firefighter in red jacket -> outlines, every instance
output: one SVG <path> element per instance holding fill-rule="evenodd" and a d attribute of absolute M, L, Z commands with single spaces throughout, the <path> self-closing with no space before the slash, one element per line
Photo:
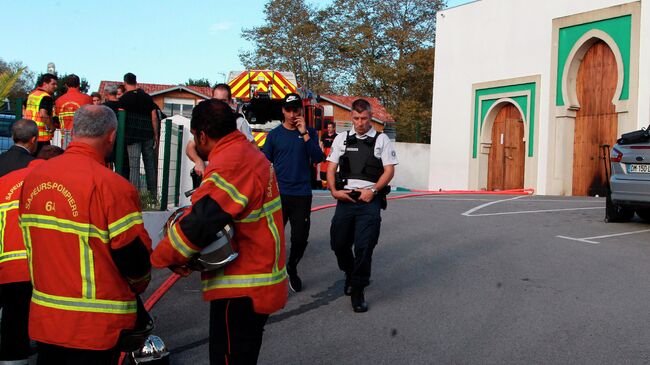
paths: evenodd
<path fill-rule="evenodd" d="M 19 212 L 30 264 L 33 288 L 29 317 L 29 336 L 39 343 L 39 364 L 115 364 L 119 353 L 116 347 L 122 330 L 135 327 L 137 306 L 136 295 L 144 291 L 150 279 L 150 239 L 144 228 L 137 190 L 124 179 L 105 167 L 105 159 L 111 152 L 115 138 L 117 122 L 114 112 L 105 106 L 86 105 L 75 113 L 73 140 L 63 155 L 36 166 L 25 179 L 19 207 Z"/>
<path fill-rule="evenodd" d="M 263 329 L 269 315 L 283 308 L 287 299 L 284 234 L 280 198 L 276 179 L 272 167 L 261 152 L 236 130 L 236 117 L 227 103 L 213 99 L 201 102 L 192 110 L 191 129 L 199 156 L 209 161 L 201 184 L 192 197 L 192 207 L 168 231 L 168 236 L 161 241 L 152 254 L 152 264 L 157 267 L 169 267 L 177 271 L 175 267 L 184 265 L 202 249 L 215 240 L 216 233 L 227 224 L 234 224 L 234 247 L 240 256 L 224 268 L 202 274 L 204 299 L 210 302 L 210 364 L 256 364 L 262 340 Z"/>
<path fill-rule="evenodd" d="M 0 302 L 3 309 L 0 330 L 0 364 L 28 364 L 30 341 L 28 334 L 28 322 L 29 306 L 31 295 L 31 285 L 26 250 L 18 217 L 18 207 L 24 178 L 34 167 L 45 159 L 57 156 L 64 152 L 61 148 L 54 146 L 44 146 L 36 160 L 31 161 L 27 167 L 19 169 L 0 177 L 0 287 L 3 294 L 0 298 Z"/>

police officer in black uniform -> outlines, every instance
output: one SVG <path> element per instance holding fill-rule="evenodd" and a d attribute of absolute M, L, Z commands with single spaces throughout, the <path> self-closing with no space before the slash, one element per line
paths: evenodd
<path fill-rule="evenodd" d="M 395 150 L 388 136 L 375 130 L 371 124 L 372 112 L 370 103 L 364 99 L 358 99 L 353 102 L 351 113 L 354 129 L 346 133 L 341 133 L 335 138 L 330 155 L 327 159 L 330 163 L 327 172 L 328 185 L 332 195 L 337 200 L 337 204 L 331 227 L 331 247 L 337 258 L 339 267 L 345 274 L 344 294 L 350 295 L 354 312 L 366 312 L 368 307 L 364 297 L 364 289 L 370 281 L 372 254 L 379 238 L 381 219 L 380 210 L 386 208 L 386 195 L 390 189 L 389 184 L 394 174 L 394 166 L 398 164 Z"/>

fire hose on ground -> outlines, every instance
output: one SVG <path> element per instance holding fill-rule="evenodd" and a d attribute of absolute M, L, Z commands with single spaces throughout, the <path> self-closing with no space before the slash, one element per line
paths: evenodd
<path fill-rule="evenodd" d="M 416 190 L 411 190 L 405 194 L 395 195 L 387 198 L 387 200 L 396 200 L 417 197 L 437 195 L 533 195 L 534 189 L 513 189 L 511 190 L 492 191 L 480 190 L 442 190 L 438 191 Z M 145 310 L 150 311 L 174 285 L 181 277 L 180 274 L 172 273 L 147 299 L 144 304 Z M 314 212 L 335 207 L 337 203 L 332 203 L 311 208 L 311 212 Z M 127 354 L 122 353 L 119 363 L 122 364 Z M 188 191 L 185 196 L 190 196 L 192 191 Z"/>

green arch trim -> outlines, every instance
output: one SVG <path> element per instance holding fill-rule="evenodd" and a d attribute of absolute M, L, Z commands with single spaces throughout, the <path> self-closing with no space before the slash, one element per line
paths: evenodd
<path fill-rule="evenodd" d="M 556 93 L 556 105 L 561 107 L 565 105 L 562 93 L 562 75 L 568 59 L 569 54 L 578 40 L 591 30 L 599 30 L 604 32 L 610 36 L 616 43 L 620 50 L 623 64 L 623 85 L 620 97 L 620 100 L 629 100 L 629 77 L 632 27 L 632 15 L 625 15 L 623 16 L 562 28 L 559 31 L 558 58 L 557 80 Z"/>
<path fill-rule="evenodd" d="M 529 126 L 528 147 L 528 156 L 533 157 L 534 146 L 535 114 L 536 86 L 536 82 L 525 83 L 491 88 L 477 89 L 474 96 L 474 125 L 472 157 L 477 158 L 478 152 L 479 136 L 484 124 L 485 119 L 490 108 L 499 100 L 505 98 L 510 98 L 517 104 L 523 112 L 523 117 Z M 502 94 L 510 94 L 506 97 Z"/>

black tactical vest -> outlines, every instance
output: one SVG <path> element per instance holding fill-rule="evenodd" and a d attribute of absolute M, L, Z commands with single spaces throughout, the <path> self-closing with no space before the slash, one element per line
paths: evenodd
<path fill-rule="evenodd" d="M 346 179 L 359 179 L 373 182 L 377 182 L 384 171 L 382 160 L 374 156 L 374 152 L 376 141 L 381 132 L 377 132 L 375 137 L 367 137 L 364 139 L 357 139 L 355 134 L 351 135 L 348 131 L 345 143 L 345 151 L 339 160 L 339 165 L 341 178 Z"/>

